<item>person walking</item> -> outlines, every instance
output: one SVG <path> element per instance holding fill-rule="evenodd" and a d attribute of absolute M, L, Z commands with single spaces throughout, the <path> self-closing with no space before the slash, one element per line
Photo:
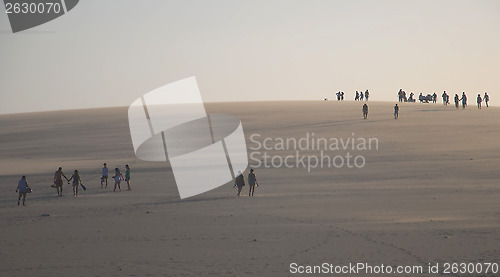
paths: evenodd
<path fill-rule="evenodd" d="M 118 168 L 115 168 L 115 176 L 111 177 L 114 179 L 115 183 L 113 192 L 115 192 L 118 185 L 118 187 L 121 192 L 121 185 L 120 187 L 121 180 L 123 180 L 124 179 L 122 174 Z"/>
<path fill-rule="evenodd" d="M 103 187 L 103 183 L 105 183 L 105 188 L 107 188 L 108 182 L 108 169 L 106 163 L 103 164 L 101 179 L 101 190 Z"/>
<path fill-rule="evenodd" d="M 68 181 L 68 184 L 70 184 L 71 180 L 73 180 L 73 184 L 72 185 L 73 189 L 74 197 L 77 197 L 78 195 L 78 186 L 82 183 L 81 178 L 79 174 L 78 170 L 75 170 L 73 175 L 72 175 Z"/>
<path fill-rule="evenodd" d="M 486 107 L 489 107 L 488 103 L 489 101 L 489 94 L 488 96 L 487 92 L 485 92 L 484 95 L 483 99 L 486 105 Z"/>
<path fill-rule="evenodd" d="M 359 93 L 357 90 L 355 96 L 355 101 L 358 101 L 359 99 Z"/>
<path fill-rule="evenodd" d="M 368 113 L 368 105 L 365 103 L 362 108 L 363 118 L 363 119 L 367 119 Z"/>
<path fill-rule="evenodd" d="M 127 184 L 128 188 L 127 190 L 129 191 L 131 190 L 130 183 L 131 173 L 129 165 L 128 164 L 124 167 L 126 167 L 125 178 L 125 180 Z"/>
<path fill-rule="evenodd" d="M 477 105 L 478 109 L 481 109 L 481 104 L 483 100 L 482 99 L 481 95 L 479 93 L 477 96 Z"/>
<path fill-rule="evenodd" d="M 463 92 L 462 97 L 460 100 L 462 101 L 462 108 L 465 109 L 467 105 L 467 97 L 465 93 L 466 92 Z"/>
<path fill-rule="evenodd" d="M 443 103 L 444 105 L 448 105 L 449 101 L 449 97 L 447 93 L 446 92 L 445 90 L 442 95 Z"/>
<path fill-rule="evenodd" d="M 256 176 L 253 169 L 250 169 L 250 172 L 248 176 L 248 181 L 250 189 L 249 190 L 249 196 L 254 196 L 254 192 L 256 184 L 258 187 L 258 185 L 257 181 Z"/>
<path fill-rule="evenodd" d="M 73 179 L 72 188 L 73 186 L 73 192 L 75 197 L 78 196 L 78 186 L 82 184 L 81 178 L 79 174 L 78 170 L 75 170 L 73 174 L 68 181 L 68 184 L 70 184 Z"/>
<path fill-rule="evenodd" d="M 64 174 L 62 170 L 62 167 L 58 167 L 60 168 L 55 172 L 54 179 L 54 186 L 55 186 L 57 190 L 58 196 L 62 197 L 62 188 L 63 184 L 62 177 L 64 177 L 68 182 L 68 179 Z"/>
<path fill-rule="evenodd" d="M 399 112 L 399 108 L 398 104 L 395 104 L 394 109 L 394 115 L 395 119 L 398 119 Z"/>
<path fill-rule="evenodd" d="M 459 105 L 459 100 L 460 102 L 458 94 L 455 94 L 454 100 L 456 108 L 458 109 Z"/>
<path fill-rule="evenodd" d="M 19 180 L 18 185 L 16 190 L 16 194 L 18 191 L 19 195 L 19 196 L 17 204 L 19 207 L 21 198 L 23 199 L 23 206 L 25 206 L 25 204 L 26 196 L 29 190 L 31 190 L 28 183 L 26 179 L 26 176 L 22 176 L 21 180 Z"/>
<path fill-rule="evenodd" d="M 369 93 L 368 88 L 365 92 L 365 98 L 367 102 L 369 98 Z"/>
<path fill-rule="evenodd" d="M 236 185 L 238 187 L 238 191 L 237 196 L 240 196 L 241 191 L 243 186 L 245 186 L 245 183 L 243 175 L 241 171 L 238 171 L 238 174 L 236 178 L 235 179 L 235 186 L 234 184 L 233 189 Z"/>

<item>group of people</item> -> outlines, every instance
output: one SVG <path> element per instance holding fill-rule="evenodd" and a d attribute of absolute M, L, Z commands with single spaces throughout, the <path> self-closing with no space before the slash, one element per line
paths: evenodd
<path fill-rule="evenodd" d="M 67 182 L 68 184 L 72 183 L 73 192 L 73 196 L 77 198 L 80 185 L 83 190 L 87 189 L 83 184 L 82 179 L 80 175 L 78 170 L 75 170 L 71 177 L 69 179 L 64 173 L 62 167 L 59 167 L 57 171 L 55 172 L 52 187 L 56 188 L 58 197 L 63 197 L 63 177 Z M 111 177 L 113 178 L 115 182 L 114 191 L 116 191 L 117 186 L 121 192 L 121 186 L 120 184 L 122 180 L 126 181 L 128 188 L 127 190 L 131 190 L 130 182 L 131 180 L 131 172 L 130 167 L 127 163 L 126 168 L 125 177 L 118 168 L 115 168 L 115 175 Z M 20 200 L 23 199 L 23 205 L 25 205 L 26 195 L 32 191 L 27 180 L 26 176 L 22 176 L 21 180 L 19 182 L 16 190 L 19 194 L 18 205 L 20 205 Z M 107 188 L 108 180 L 108 169 L 105 162 L 102 169 L 101 184 L 101 188 Z M 105 187 L 103 186 L 105 183 Z"/>
<path fill-rule="evenodd" d="M 355 98 L 354 100 L 357 101 L 363 101 L 365 98 L 367 102 L 369 98 L 369 93 L 368 88 L 363 95 L 363 92 L 362 91 L 360 92 L 356 91 Z"/>
<path fill-rule="evenodd" d="M 415 102 L 414 95 L 414 93 L 412 92 L 410 93 L 409 98 L 407 97 L 406 92 L 401 89 L 400 89 L 398 93 L 398 96 L 399 102 Z"/>
<path fill-rule="evenodd" d="M 250 173 L 248 174 L 249 192 L 249 196 L 254 196 L 255 186 L 259 186 L 257 182 L 257 179 L 253 169 L 250 169 Z M 238 171 L 238 173 L 235 179 L 235 183 L 233 187 L 237 187 L 238 189 L 237 196 L 240 196 L 243 186 L 245 186 L 245 179 L 241 171 Z"/>
<path fill-rule="evenodd" d="M 126 168 L 125 174 L 125 178 L 123 175 L 119 169 L 120 168 L 115 168 L 115 175 L 113 176 L 112 177 L 115 182 L 114 188 L 113 190 L 115 193 L 117 186 L 120 191 L 121 191 L 121 181 L 124 179 L 128 187 L 127 190 L 129 191 L 131 190 L 130 183 L 130 177 L 131 173 L 129 165 L 128 164 L 124 167 Z M 108 168 L 106 163 L 103 164 L 101 179 L 101 189 L 106 188 L 107 188 L 108 184 Z"/>
<path fill-rule="evenodd" d="M 54 182 L 52 186 L 56 188 L 58 196 L 62 197 L 63 195 L 63 182 L 62 178 L 64 177 L 68 183 L 69 184 L 73 181 L 72 185 L 73 189 L 73 196 L 78 196 L 78 187 L 81 185 L 84 190 L 86 190 L 85 186 L 83 185 L 81 177 L 78 171 L 79 170 L 75 170 L 72 176 L 68 179 L 62 170 L 62 167 L 58 167 L 60 168 L 55 172 L 54 177 Z"/>
<path fill-rule="evenodd" d="M 461 102 L 463 110 L 464 109 L 465 109 L 467 105 L 467 97 L 465 92 L 463 92 L 461 97 L 460 98 L 458 94 L 455 94 L 454 98 L 455 108 L 459 108 Z M 489 95 L 485 91 L 483 98 L 480 93 L 477 96 L 476 101 L 478 109 L 482 109 L 482 102 L 484 101 L 486 105 L 486 107 L 489 107 Z M 448 105 L 449 103 L 449 95 L 448 95 L 445 90 L 442 95 L 444 105 Z"/>
<path fill-rule="evenodd" d="M 465 92 L 463 92 L 461 97 L 458 96 L 458 94 L 455 94 L 454 99 L 456 108 L 459 108 L 460 101 L 464 110 L 467 105 L 467 97 Z M 481 109 L 482 104 L 483 100 L 488 108 L 489 106 L 489 96 L 486 91 L 483 97 L 479 93 L 476 98 L 477 104 L 478 109 Z M 410 92 L 410 96 L 408 99 L 406 96 L 406 92 L 400 89 L 398 95 L 399 102 L 415 102 L 413 99 L 414 94 Z M 362 108 L 363 119 L 367 119 L 368 115 L 368 105 L 365 103 Z M 444 105 L 449 105 L 449 95 L 444 91 L 442 95 Z M 395 104 L 394 109 L 394 118 L 398 120 L 399 114 L 399 108 L 398 104 Z M 430 95 L 430 99 L 433 103 L 437 103 L 437 94 L 435 93 L 432 95 Z M 419 98 L 422 103 L 424 97 L 421 92 Z"/>
<path fill-rule="evenodd" d="M 454 99 L 455 107 L 458 109 L 461 103 L 463 109 L 465 109 L 467 105 L 467 97 L 465 92 L 463 92 L 461 97 L 457 94 L 455 94 Z M 490 100 L 489 96 L 486 91 L 482 97 L 481 94 L 477 94 L 476 101 L 478 109 L 482 108 L 483 101 L 486 105 L 486 107 L 489 107 L 489 100 Z M 421 103 L 424 102 L 426 103 L 431 101 L 436 104 L 438 95 L 434 92 L 431 96 L 429 93 L 426 97 L 421 92 L 419 96 L 419 100 Z M 414 95 L 412 91 L 409 98 L 406 97 L 406 92 L 400 89 L 398 93 L 398 98 L 399 102 L 416 102 L 413 98 Z M 441 96 L 443 100 L 443 104 L 446 105 L 450 104 L 450 97 L 445 90 Z"/>
<path fill-rule="evenodd" d="M 337 101 L 343 101 L 344 99 L 344 92 L 342 91 L 340 91 L 336 93 L 337 99 Z"/>

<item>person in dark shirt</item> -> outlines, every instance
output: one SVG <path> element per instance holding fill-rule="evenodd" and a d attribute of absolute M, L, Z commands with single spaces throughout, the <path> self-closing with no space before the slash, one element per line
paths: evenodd
<path fill-rule="evenodd" d="M 259 186 L 258 185 L 257 181 L 256 176 L 253 169 L 250 169 L 250 172 L 248 176 L 248 181 L 250 189 L 249 190 L 249 196 L 254 196 L 255 186 L 255 185 Z"/>
<path fill-rule="evenodd" d="M 18 185 L 16 191 L 17 192 L 19 193 L 19 196 L 17 205 L 20 205 L 20 201 L 22 197 L 23 199 L 23 206 L 25 206 L 25 201 L 27 192 L 31 189 L 30 188 L 28 183 L 26 179 L 26 176 L 22 176 L 21 180 L 18 183 Z"/>
<path fill-rule="evenodd" d="M 363 119 L 367 119 L 368 113 L 368 105 L 365 103 L 362 108 L 363 115 Z"/>
<path fill-rule="evenodd" d="M 233 189 L 236 185 L 238 187 L 238 191 L 237 196 L 241 196 L 240 195 L 242 188 L 245 184 L 244 177 L 241 171 L 238 171 L 238 174 L 236 178 L 235 179 L 235 186 L 234 184 Z"/>

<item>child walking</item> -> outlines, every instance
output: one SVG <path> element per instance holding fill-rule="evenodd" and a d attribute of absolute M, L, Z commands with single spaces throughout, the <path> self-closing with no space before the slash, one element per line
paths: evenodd
<path fill-rule="evenodd" d="M 113 176 L 114 180 L 115 180 L 115 184 L 113 192 L 115 192 L 117 187 L 118 185 L 118 187 L 121 192 L 121 185 L 120 187 L 121 180 L 123 180 L 124 179 L 122 174 L 118 168 L 115 168 L 115 176 Z"/>

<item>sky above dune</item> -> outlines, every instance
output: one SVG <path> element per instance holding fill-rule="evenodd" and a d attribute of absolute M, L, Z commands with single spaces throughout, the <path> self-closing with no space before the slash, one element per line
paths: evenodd
<path fill-rule="evenodd" d="M 397 101 L 397 91 L 401 88 L 408 92 L 441 94 L 445 90 L 450 94 L 466 92 L 472 102 L 478 93 L 488 92 L 492 104 L 500 105 L 500 35 L 500 1 L 335 1 L 331 0 L 293 1 L 229 1 L 99 0 L 83 0 L 66 15 L 32 29 L 13 34 L 3 7 L 0 16 L 0 114 L 10 113 L 118 106 L 127 106 L 143 94 L 171 82 L 196 75 L 203 100 L 207 102 L 234 101 L 305 100 L 333 99 L 337 91 L 344 91 L 348 100 L 353 100 L 355 90 L 371 90 L 370 101 Z"/>

